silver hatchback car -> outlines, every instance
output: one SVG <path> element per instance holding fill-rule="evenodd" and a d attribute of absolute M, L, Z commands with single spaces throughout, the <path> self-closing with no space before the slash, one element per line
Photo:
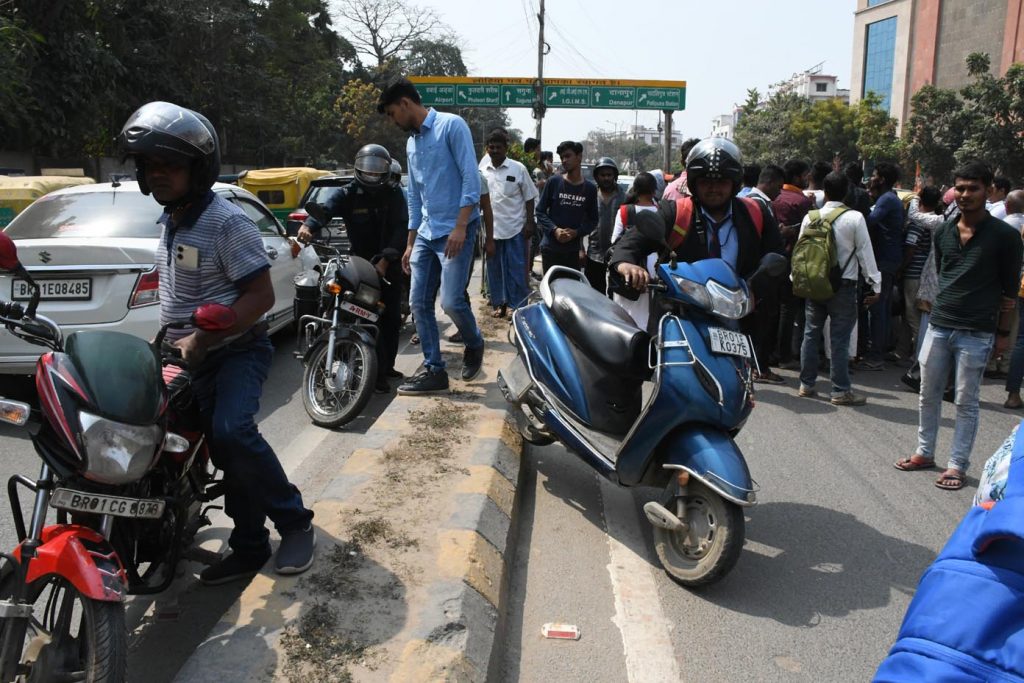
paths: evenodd
<path fill-rule="evenodd" d="M 82 185 L 45 195 L 19 214 L 4 231 L 16 242 L 20 260 L 40 285 L 42 294 L 39 311 L 59 324 L 66 335 L 72 331 L 105 329 L 120 331 L 149 339 L 159 330 L 159 279 L 154 260 L 162 227 L 156 222 L 163 210 L 153 197 L 143 195 L 135 182 Z M 219 183 L 212 190 L 243 209 L 258 225 L 270 263 L 276 303 L 267 316 L 271 333 L 283 328 L 293 321 L 294 278 L 301 270 L 300 259 L 277 219 L 253 194 L 236 186 Z M 0 374 L 33 374 L 36 360 L 44 350 L 21 340 L 0 327 Z M 0 274 L 0 300 L 28 301 L 29 291 L 25 281 L 9 274 Z"/>

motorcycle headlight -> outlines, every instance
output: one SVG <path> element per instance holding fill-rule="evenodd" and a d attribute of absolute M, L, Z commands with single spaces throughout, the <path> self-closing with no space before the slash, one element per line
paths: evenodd
<path fill-rule="evenodd" d="M 123 484 L 138 480 L 150 469 L 158 453 L 158 447 L 163 441 L 163 430 L 157 425 L 144 426 L 124 424 L 81 411 L 79 416 L 86 453 L 86 468 L 84 474 L 88 479 L 106 484 Z"/>
<path fill-rule="evenodd" d="M 711 308 L 712 312 L 722 317 L 730 319 L 739 319 L 747 315 L 750 311 L 750 298 L 744 289 L 729 289 L 714 281 L 709 281 L 706 287 L 711 299 Z"/>
<path fill-rule="evenodd" d="M 703 285 L 688 279 L 673 274 L 672 277 L 677 286 L 681 289 L 683 294 L 691 299 L 702 308 L 706 310 L 711 310 L 711 298 L 707 288 Z"/>

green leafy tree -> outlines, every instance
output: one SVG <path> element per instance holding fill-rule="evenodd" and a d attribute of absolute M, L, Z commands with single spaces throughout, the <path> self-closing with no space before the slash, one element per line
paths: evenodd
<path fill-rule="evenodd" d="M 799 141 L 803 149 L 800 156 L 805 159 L 830 161 L 837 159 L 842 161 L 856 159 L 858 155 L 857 145 L 860 127 L 858 117 L 858 110 L 837 99 L 819 100 L 792 119 L 790 131 L 794 140 Z"/>
<path fill-rule="evenodd" d="M 764 102 L 756 89 L 751 89 L 741 110 L 734 137 L 743 154 L 745 162 L 758 164 L 779 163 L 791 158 L 802 158 L 808 156 L 808 150 L 804 140 L 797 137 L 793 129 L 794 122 L 806 116 L 811 107 L 809 100 L 791 92 L 775 92 Z"/>
<path fill-rule="evenodd" d="M 904 127 L 904 139 L 909 157 L 919 163 L 923 174 L 932 178 L 936 184 L 947 183 L 956 164 L 956 151 L 961 148 L 968 132 L 970 116 L 964 109 L 961 100 L 955 91 L 926 84 L 914 94 L 911 100 L 911 114 Z"/>

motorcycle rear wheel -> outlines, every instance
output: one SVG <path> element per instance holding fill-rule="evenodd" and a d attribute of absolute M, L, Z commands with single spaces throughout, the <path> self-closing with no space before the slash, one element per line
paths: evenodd
<path fill-rule="evenodd" d="M 342 339 L 335 341 L 335 352 L 333 362 L 335 373 L 334 381 L 329 379 L 326 364 L 328 345 L 326 341 L 322 342 L 313 349 L 304 370 L 302 398 L 305 409 L 314 424 L 327 428 L 336 428 L 348 423 L 357 417 L 371 398 L 377 377 L 377 359 L 375 349 L 361 340 Z"/>
<path fill-rule="evenodd" d="M 677 583 L 692 588 L 708 585 L 721 579 L 734 567 L 740 556 L 744 542 L 745 522 L 741 507 L 724 499 L 704 484 L 691 477 L 684 500 L 684 514 L 682 520 L 690 525 L 686 532 L 676 532 L 653 526 L 653 533 L 656 552 L 665 571 Z M 674 496 L 669 510 L 677 513 Z"/>
<path fill-rule="evenodd" d="M 89 683 L 122 683 L 126 680 L 127 660 L 127 634 L 124 603 L 98 601 L 83 596 L 63 577 L 53 577 L 30 588 L 34 611 L 29 624 L 21 663 L 28 667 L 28 673 L 14 679 L 20 683 L 60 680 L 80 680 Z M 0 600 L 14 596 L 17 577 L 15 571 L 7 571 L 0 579 Z M 0 640 L 11 623 L 0 619 Z"/>

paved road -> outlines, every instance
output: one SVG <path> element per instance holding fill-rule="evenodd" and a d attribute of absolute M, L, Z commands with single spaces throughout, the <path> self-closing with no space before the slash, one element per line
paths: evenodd
<path fill-rule="evenodd" d="M 824 402 L 795 397 L 795 374 L 786 372 L 790 386 L 760 389 L 757 408 L 738 440 L 762 489 L 758 505 L 747 512 L 747 543 L 736 568 L 723 582 L 697 593 L 676 586 L 658 566 L 640 506 L 655 496 L 654 490 L 628 491 L 609 485 L 559 445 L 529 449 L 518 552 L 514 561 L 504 680 L 698 681 L 787 680 L 867 681 L 890 646 L 920 576 L 969 505 L 982 465 L 1021 417 L 1000 407 L 1005 396 L 999 383 L 985 382 L 981 423 L 967 490 L 952 494 L 933 487 L 934 472 L 900 473 L 890 464 L 916 444 L 916 396 L 903 390 L 894 371 L 856 374 L 853 382 L 870 397 L 867 407 L 837 409 Z M 544 640 L 540 627 L 551 620 L 577 624 L 583 632 L 580 641 Z M 948 448 L 954 407 L 946 403 L 939 448 Z"/>

